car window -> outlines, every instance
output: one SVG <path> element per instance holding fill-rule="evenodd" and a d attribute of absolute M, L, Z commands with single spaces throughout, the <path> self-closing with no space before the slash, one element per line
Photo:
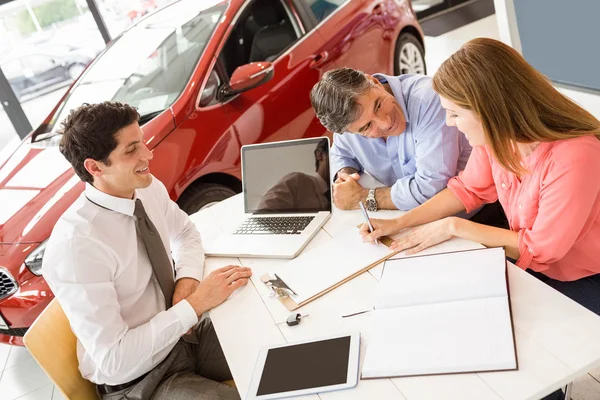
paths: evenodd
<path fill-rule="evenodd" d="M 185 87 L 216 27 L 229 3 L 219 0 L 183 0 L 166 7 L 143 20 L 125 32 L 108 47 L 87 70 L 69 94 L 67 99 L 53 119 L 51 126 L 53 132 L 59 127 L 57 123 L 63 120 L 71 110 L 85 102 L 118 101 L 137 107 L 143 122 L 146 118 L 167 108 L 177 99 Z"/>
<path fill-rule="evenodd" d="M 22 72 L 23 67 L 18 59 L 15 59 L 0 63 L 0 69 L 1 67 L 3 72 L 7 79 L 15 78 L 23 75 L 23 70 Z"/>
<path fill-rule="evenodd" d="M 317 20 L 318 22 L 322 21 L 344 3 L 347 1 L 345 0 L 296 0 L 299 2 L 304 4 L 308 10 L 310 10 Z"/>
<path fill-rule="evenodd" d="M 227 76 L 231 76 L 237 67 L 251 62 L 262 61 L 272 61 L 276 59 L 298 40 L 301 35 L 301 31 L 295 20 L 290 17 L 289 11 L 281 1 L 255 1 L 248 3 L 246 8 L 242 11 L 218 58 L 223 66 Z"/>
<path fill-rule="evenodd" d="M 53 68 L 57 63 L 50 57 L 46 55 L 40 55 L 36 54 L 34 55 L 29 55 L 22 58 L 22 62 L 25 68 L 30 70 L 37 74 L 47 71 Z"/>

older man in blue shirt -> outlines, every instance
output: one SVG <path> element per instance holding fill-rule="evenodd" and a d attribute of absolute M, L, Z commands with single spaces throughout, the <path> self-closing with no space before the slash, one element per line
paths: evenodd
<path fill-rule="evenodd" d="M 357 209 L 359 202 L 365 202 L 369 210 L 386 209 L 409 210 L 421 204 L 446 187 L 447 181 L 465 167 L 471 151 L 471 147 L 463 134 L 456 129 L 445 124 L 446 115 L 438 96 L 432 89 L 430 77 L 418 75 L 387 76 L 382 74 L 369 75 L 349 68 L 342 68 L 327 72 L 311 91 L 311 102 L 320 121 L 328 130 L 335 132 L 334 141 L 330 154 L 331 170 L 335 173 L 334 200 L 337 207 L 343 209 Z M 365 189 L 358 183 L 359 173 L 367 172 L 387 187 L 374 190 Z"/>

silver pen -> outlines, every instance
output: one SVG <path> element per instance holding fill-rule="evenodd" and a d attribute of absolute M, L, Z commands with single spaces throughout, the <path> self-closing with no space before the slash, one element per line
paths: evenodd
<path fill-rule="evenodd" d="M 370 230 L 370 232 L 373 232 L 374 230 L 366 209 L 365 208 L 362 202 L 359 202 L 359 206 L 362 212 L 364 218 Z M 378 245 L 379 243 L 377 239 L 375 239 L 375 244 Z"/>

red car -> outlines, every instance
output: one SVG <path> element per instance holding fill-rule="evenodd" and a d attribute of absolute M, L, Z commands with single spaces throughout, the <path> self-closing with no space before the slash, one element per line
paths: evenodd
<path fill-rule="evenodd" d="M 112 42 L 88 67 L 67 92 L 42 125 L 30 134 L 0 168 L 0 342 L 22 345 L 22 336 L 53 296 L 42 276 L 41 265 L 47 240 L 56 221 L 85 188 L 58 150 L 60 123 L 70 111 L 85 102 L 94 103 L 109 100 L 125 102 L 138 107 L 146 143 L 154 154 L 152 173 L 165 184 L 172 199 L 190 214 L 241 191 L 240 146 L 248 144 L 329 135 L 316 118 L 309 102 L 309 91 L 326 70 L 343 66 L 390 74 L 425 72 L 422 32 L 408 0 L 202 0 L 182 0 L 166 7 L 141 20 Z"/>

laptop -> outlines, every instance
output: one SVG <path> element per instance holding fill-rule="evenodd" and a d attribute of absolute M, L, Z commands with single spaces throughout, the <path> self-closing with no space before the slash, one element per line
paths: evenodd
<path fill-rule="evenodd" d="M 331 185 L 329 162 L 329 139 L 325 137 L 313 138 L 242 146 L 241 153 L 244 212 L 225 234 L 205 243 L 205 254 L 215 256 L 285 258 L 295 258 L 330 217 L 332 210 Z"/>

